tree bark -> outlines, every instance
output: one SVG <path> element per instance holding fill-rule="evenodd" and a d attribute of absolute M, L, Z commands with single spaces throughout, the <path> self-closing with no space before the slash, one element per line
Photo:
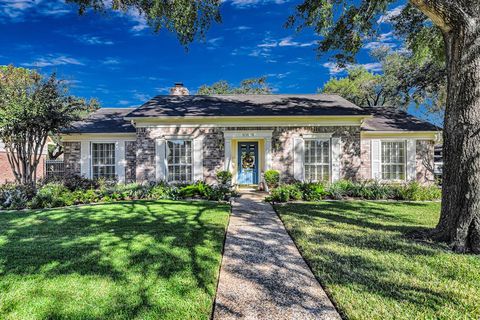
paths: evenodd
<path fill-rule="evenodd" d="M 480 16 L 458 22 L 458 20 L 448 28 L 443 30 L 447 54 L 448 94 L 443 133 L 444 143 L 444 163 L 442 209 L 440 220 L 433 234 L 436 238 L 450 243 L 454 251 L 480 253 Z"/>

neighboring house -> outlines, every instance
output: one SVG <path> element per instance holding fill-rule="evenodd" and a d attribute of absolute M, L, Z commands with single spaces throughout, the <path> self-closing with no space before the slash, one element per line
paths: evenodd
<path fill-rule="evenodd" d="M 199 96 L 181 95 L 157 96 L 138 108 L 102 108 L 83 121 L 76 123 L 63 134 L 65 169 L 90 178 L 107 177 L 117 177 L 120 182 L 149 181 L 190 182 L 200 180 L 215 182 L 216 173 L 220 170 L 228 170 L 233 173 L 234 183 L 249 185 L 260 183 L 264 170 L 273 169 L 280 171 L 282 181 L 335 181 L 343 178 L 352 179 L 373 179 L 393 181 L 419 180 L 423 184 L 434 180 L 429 167 L 433 167 L 433 148 L 439 132 L 437 127 L 405 113 L 387 109 L 361 108 L 336 95 L 225 95 Z M 173 91 L 182 93 L 189 92 L 178 85 Z"/>
<path fill-rule="evenodd" d="M 11 182 L 15 182 L 15 178 L 6 154 L 4 142 L 0 141 L 0 184 Z M 37 168 L 37 179 L 44 177 L 45 162 L 47 155 L 47 149 L 45 149 L 43 153 L 39 164 Z"/>

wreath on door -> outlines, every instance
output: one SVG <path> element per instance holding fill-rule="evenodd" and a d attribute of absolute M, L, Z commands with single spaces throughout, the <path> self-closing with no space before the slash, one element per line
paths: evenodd
<path fill-rule="evenodd" d="M 254 155 L 253 155 L 250 153 L 246 154 L 243 154 L 242 159 L 242 167 L 245 169 L 250 169 L 254 167 L 255 159 Z"/>

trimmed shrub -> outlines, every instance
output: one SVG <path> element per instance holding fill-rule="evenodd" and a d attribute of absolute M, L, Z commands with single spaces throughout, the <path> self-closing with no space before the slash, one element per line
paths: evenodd
<path fill-rule="evenodd" d="M 285 202 L 297 200 L 302 200 L 302 193 L 299 189 L 297 185 L 282 185 L 272 190 L 270 196 L 266 197 L 266 201 L 275 202 Z"/>
<path fill-rule="evenodd" d="M 280 181 L 280 175 L 278 171 L 274 170 L 267 170 L 266 172 L 265 170 L 264 176 L 265 182 L 269 188 L 274 188 L 278 186 Z"/>
<path fill-rule="evenodd" d="M 233 177 L 231 172 L 224 170 L 222 171 L 218 171 L 216 174 L 217 180 L 219 184 L 224 185 L 230 185 Z"/>
<path fill-rule="evenodd" d="M 305 201 L 318 201 L 323 199 L 326 197 L 327 193 L 326 187 L 324 183 L 320 182 L 304 182 L 302 183 L 297 183 L 296 185 L 301 195 L 300 199 L 298 200 L 302 199 Z"/>
<path fill-rule="evenodd" d="M 288 187 L 286 186 L 279 186 L 271 191 L 271 194 L 265 199 L 270 202 L 279 202 L 277 203 L 288 202 L 290 199 L 290 191 Z"/>
<path fill-rule="evenodd" d="M 345 180 L 341 180 L 336 182 L 328 184 L 320 183 L 306 183 L 299 182 L 292 185 L 283 185 L 271 191 L 271 195 L 267 197 L 267 201 L 280 202 L 284 202 L 292 200 L 318 201 L 327 198 L 340 200 L 348 197 L 365 199 L 366 200 L 383 200 L 390 199 L 416 201 L 437 200 L 441 198 L 441 190 L 438 186 L 434 185 L 423 186 L 417 182 L 411 182 L 407 184 L 392 184 L 382 183 L 375 180 L 356 182 Z"/>
<path fill-rule="evenodd" d="M 54 208 L 58 207 L 67 206 L 74 204 L 74 198 L 72 192 L 63 185 L 58 183 L 50 183 L 41 187 L 33 198 L 30 203 L 30 208 L 34 209 L 49 208 Z"/>

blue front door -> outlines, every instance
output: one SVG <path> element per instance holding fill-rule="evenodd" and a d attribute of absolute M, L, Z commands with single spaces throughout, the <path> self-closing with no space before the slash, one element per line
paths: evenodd
<path fill-rule="evenodd" d="M 258 184 L 258 142 L 238 142 L 238 149 L 238 184 L 248 185 L 249 184 Z"/>

